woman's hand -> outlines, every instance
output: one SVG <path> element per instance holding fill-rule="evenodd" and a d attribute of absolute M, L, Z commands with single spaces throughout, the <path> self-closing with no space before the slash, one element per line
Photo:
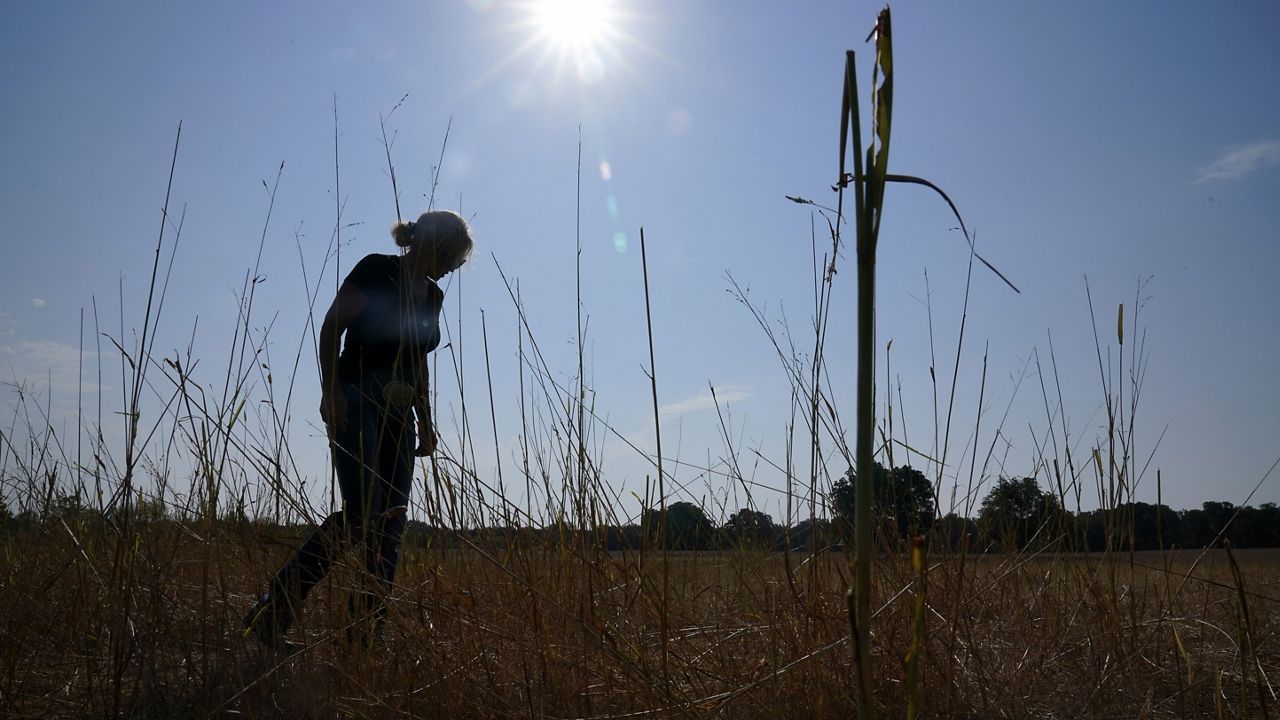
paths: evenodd
<path fill-rule="evenodd" d="M 432 455 L 436 450 L 438 443 L 438 438 L 431 423 L 426 420 L 419 420 L 418 425 L 418 444 L 415 453 L 417 457 L 426 457 Z"/>
<path fill-rule="evenodd" d="M 326 426 L 329 439 L 336 442 L 336 432 L 345 429 L 347 417 L 347 401 L 344 394 L 340 391 L 333 391 L 323 393 L 320 408 L 321 417 Z"/>

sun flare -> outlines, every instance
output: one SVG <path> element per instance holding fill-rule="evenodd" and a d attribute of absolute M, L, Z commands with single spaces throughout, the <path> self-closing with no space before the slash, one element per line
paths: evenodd
<path fill-rule="evenodd" d="M 610 31 L 610 21 L 608 4 L 602 0 L 539 0 L 533 9 L 534 20 L 541 33 L 552 43 L 568 49 L 590 49 L 603 41 Z"/>
<path fill-rule="evenodd" d="M 590 82 L 600 79 L 603 74 L 602 54 L 613 50 L 609 46 L 618 33 L 616 0 L 535 0 L 530 5 L 531 20 L 538 38 L 548 51 L 557 56 L 559 64 L 570 63 L 583 81 Z"/>

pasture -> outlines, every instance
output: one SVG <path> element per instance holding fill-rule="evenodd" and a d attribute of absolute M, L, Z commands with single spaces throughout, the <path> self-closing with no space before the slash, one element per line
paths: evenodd
<path fill-rule="evenodd" d="M 259 717 L 847 717 L 855 707 L 848 593 L 850 560 L 838 552 L 789 554 L 741 551 L 666 553 L 666 605 L 661 550 L 606 552 L 596 538 L 566 532 L 561 543 L 406 548 L 391 607 L 390 638 L 371 650 L 345 641 L 345 595 L 357 572 L 343 567 L 318 588 L 298 631 L 299 646 L 271 652 L 245 636 L 240 622 L 254 591 L 296 542 L 296 533 L 250 524 L 155 521 L 137 523 L 125 537 L 71 519 L 9 532 L 4 541 L 0 606 L 6 608 L 0 641 L 0 675 L 8 716 Z M 924 717 L 1259 717 L 1275 704 L 1268 685 L 1280 669 L 1280 552 L 1237 550 L 1238 576 L 1224 550 L 1075 555 L 1040 553 L 967 555 L 948 552 L 926 558 L 919 708 Z M 904 713 L 903 658 L 913 644 L 918 581 L 905 554 L 888 553 L 873 563 L 875 708 L 886 717 Z"/>

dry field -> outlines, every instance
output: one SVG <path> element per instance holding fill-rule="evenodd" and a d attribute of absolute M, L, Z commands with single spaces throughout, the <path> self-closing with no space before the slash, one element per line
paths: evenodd
<path fill-rule="evenodd" d="M 295 537 L 253 527 L 153 521 L 127 531 L 56 523 L 8 534 L 0 570 L 0 702 L 10 717 L 625 717 L 850 717 L 855 711 L 853 654 L 849 644 L 848 559 L 840 554 L 671 553 L 665 561 L 660 551 L 608 553 L 571 535 L 554 547 L 406 548 L 392 607 L 392 637 L 370 650 L 345 643 L 345 592 L 356 573 L 342 567 L 314 592 L 296 636 L 304 645 L 292 651 L 268 651 L 244 637 L 240 623 L 253 594 L 291 549 Z M 922 717 L 1262 717 L 1277 710 L 1270 683 L 1280 672 L 1280 552 L 1236 551 L 1243 593 L 1222 550 L 1128 555 L 929 556 L 919 705 Z M 917 585 L 906 556 L 882 555 L 874 566 L 875 705 L 884 717 L 904 716 L 903 659 L 912 642 Z"/>

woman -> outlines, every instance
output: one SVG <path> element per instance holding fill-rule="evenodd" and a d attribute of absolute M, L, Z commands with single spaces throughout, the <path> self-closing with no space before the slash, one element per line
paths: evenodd
<path fill-rule="evenodd" d="M 310 589 L 325 575 L 340 548 L 363 539 L 367 571 L 382 587 L 365 590 L 350 599 L 355 621 L 370 621 L 365 627 L 379 633 L 386 610 L 380 598 L 389 590 L 394 577 L 412 482 L 413 457 L 433 454 L 437 442 L 428 404 L 429 381 L 425 356 L 440 344 L 439 316 L 444 296 L 436 281 L 464 264 L 474 247 L 467 223 L 455 212 L 435 211 L 422 214 L 415 222 L 397 223 L 390 232 L 403 255 L 368 254 L 349 273 L 324 319 L 319 338 L 319 360 L 322 388 L 321 414 L 326 426 L 343 503 L 342 509 L 328 517 L 277 574 L 245 619 L 246 630 L 268 646 L 280 645 Z M 417 442 L 414 446 L 413 415 L 417 415 Z M 346 336 L 339 356 L 339 339 Z"/>

